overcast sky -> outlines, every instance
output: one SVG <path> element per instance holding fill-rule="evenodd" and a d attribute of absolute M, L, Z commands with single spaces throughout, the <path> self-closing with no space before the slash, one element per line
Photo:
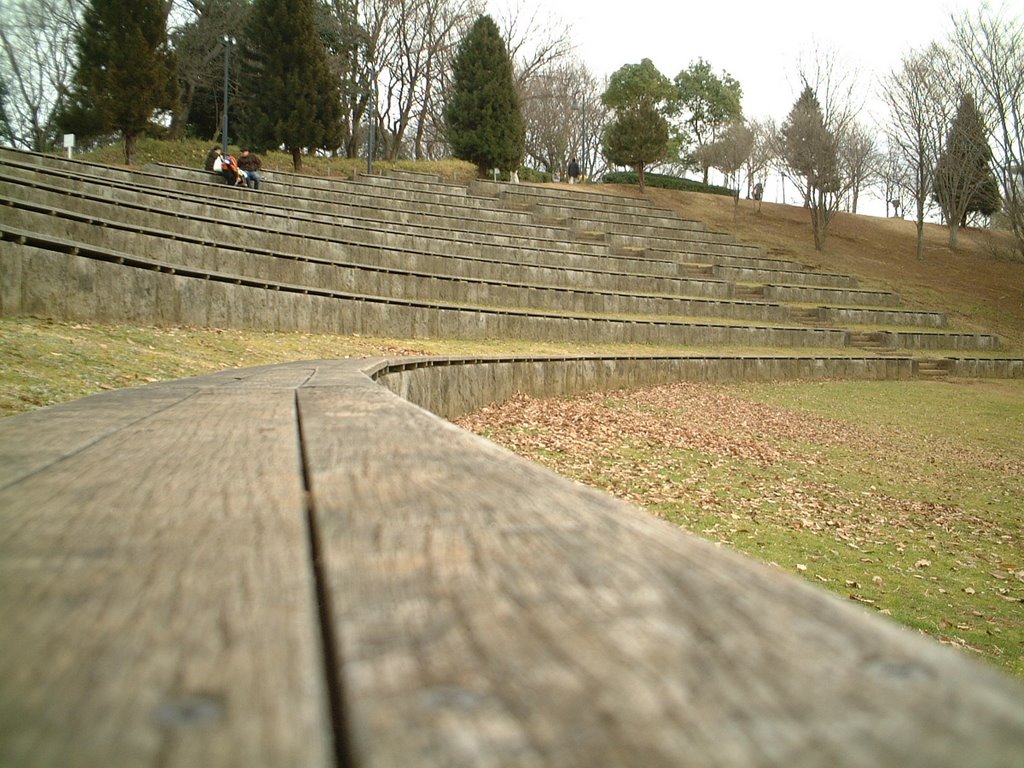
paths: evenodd
<path fill-rule="evenodd" d="M 630 0 L 614 4 L 607 0 L 487 0 L 489 13 L 497 20 L 507 16 L 506 7 L 521 8 L 521 20 L 534 11 L 538 19 L 553 19 L 568 26 L 576 54 L 600 81 L 622 66 L 649 58 L 670 80 L 700 57 L 708 61 L 716 75 L 726 71 L 742 85 L 744 117 L 760 120 L 771 117 L 781 124 L 799 93 L 799 62 L 813 61 L 815 50 L 832 52 L 843 70 L 854 74 L 864 106 L 862 121 L 867 127 L 886 116 L 871 95 L 879 80 L 899 66 L 903 56 L 932 42 L 944 42 L 952 29 L 951 15 L 974 14 L 987 4 L 983 0 L 769 0 L 760 3 L 749 0 Z M 994 0 L 986 5 L 999 17 L 1019 18 L 1024 14 L 1019 1 Z M 764 199 L 781 203 L 788 198 L 779 179 L 768 179 Z M 885 215 L 884 201 L 864 199 L 862 212 Z"/>
<path fill-rule="evenodd" d="M 569 26 L 578 57 L 601 79 L 625 64 L 648 58 L 670 79 L 702 56 L 717 74 L 726 71 L 742 84 L 744 113 L 747 117 L 784 119 L 798 94 L 797 75 L 798 60 L 812 56 L 815 48 L 834 51 L 867 88 L 874 78 L 896 67 L 905 53 L 946 37 L 951 28 L 950 14 L 981 9 L 983 0 L 850 0 L 841 3 L 828 0 L 695 0 L 627 0 L 622 4 L 605 0 L 488 0 L 490 12 L 498 19 L 501 8 L 508 5 L 539 9 L 539 17 L 560 19 Z M 998 0 L 990 5 L 1002 15 L 1021 14 L 1020 7 Z"/>

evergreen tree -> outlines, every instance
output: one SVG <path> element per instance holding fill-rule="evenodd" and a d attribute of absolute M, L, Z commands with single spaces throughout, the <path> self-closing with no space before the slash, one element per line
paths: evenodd
<path fill-rule="evenodd" d="M 816 250 L 823 251 L 827 243 L 831 221 L 846 190 L 847 184 L 842 175 L 839 162 L 839 140 L 827 125 L 819 102 L 812 88 L 807 84 L 795 103 L 781 129 L 781 155 L 787 175 L 802 188 L 804 199 L 804 207 L 810 210 Z"/>
<path fill-rule="evenodd" d="M 517 170 L 524 158 L 526 127 L 515 82 L 512 63 L 505 43 L 496 24 L 489 15 L 479 17 L 461 44 L 453 63 L 451 95 L 445 107 L 447 138 L 455 157 L 474 163 L 482 177 L 492 168 Z"/>
<path fill-rule="evenodd" d="M 969 214 L 977 212 L 989 217 L 999 210 L 1001 203 L 999 185 L 991 168 L 993 155 L 982 119 L 972 96 L 964 96 L 961 100 L 943 151 L 936 164 L 934 195 L 942 210 L 950 231 L 950 248 L 957 248 L 957 228 L 966 226 Z"/>
<path fill-rule="evenodd" d="M 603 136 L 603 151 L 610 164 L 633 167 L 638 175 L 638 181 L 641 192 L 645 187 L 645 170 L 648 165 L 664 158 L 669 138 L 668 121 L 652 104 L 642 103 L 617 110 L 615 119 L 606 126 Z"/>
<path fill-rule="evenodd" d="M 838 150 L 832 137 L 826 128 L 820 104 L 812 88 L 806 85 L 791 110 L 781 128 L 782 150 L 783 160 L 795 176 L 802 177 L 805 183 L 805 207 L 809 206 L 814 186 L 829 188 L 838 170 Z"/>
<path fill-rule="evenodd" d="M 248 143 L 259 149 L 283 146 L 291 153 L 295 170 L 301 170 L 303 149 L 337 149 L 342 143 L 340 87 L 330 68 L 327 51 L 318 30 L 314 0 L 255 0 L 247 26 L 246 45 L 241 56 L 239 80 L 241 123 L 240 132 Z"/>
<path fill-rule="evenodd" d="M 168 4 L 162 0 L 91 0 L 84 13 L 81 27 L 76 37 L 78 64 L 73 80 L 70 101 L 58 117 L 58 123 L 64 130 L 88 136 L 109 131 L 119 131 L 123 137 L 126 164 L 133 163 L 137 139 L 150 123 L 155 111 L 172 107 L 176 94 L 173 57 L 168 47 L 166 27 Z"/>
<path fill-rule="evenodd" d="M 665 158 L 668 150 L 669 135 L 668 122 L 663 112 L 673 92 L 671 83 L 653 64 L 650 59 L 645 59 L 639 64 L 625 65 L 611 76 L 608 87 L 602 96 L 602 103 L 614 110 L 615 117 L 605 128 L 603 139 L 603 153 L 612 164 L 629 166 L 636 170 L 641 191 L 645 184 L 645 167 Z"/>

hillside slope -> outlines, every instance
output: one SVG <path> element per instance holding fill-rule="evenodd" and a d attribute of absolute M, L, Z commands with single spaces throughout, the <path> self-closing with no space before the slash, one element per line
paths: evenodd
<path fill-rule="evenodd" d="M 948 230 L 941 225 L 925 224 L 925 258 L 916 258 L 916 228 L 911 220 L 839 213 L 834 221 L 827 250 L 822 253 L 814 251 L 808 211 L 796 206 L 764 203 L 758 213 L 752 201 L 742 199 L 737 207 L 731 198 L 695 193 L 651 189 L 647 193 L 660 204 L 706 222 L 710 227 L 730 231 L 741 241 L 764 245 L 772 255 L 794 258 L 829 271 L 857 275 L 869 286 L 899 291 L 906 304 L 940 309 L 949 313 L 951 322 L 964 330 L 996 332 L 1004 338 L 1007 350 L 1017 354 L 1024 348 L 1024 262 L 1010 258 L 1012 253 L 1004 233 L 972 229 L 960 233 L 960 250 L 953 252 L 948 247 Z"/>

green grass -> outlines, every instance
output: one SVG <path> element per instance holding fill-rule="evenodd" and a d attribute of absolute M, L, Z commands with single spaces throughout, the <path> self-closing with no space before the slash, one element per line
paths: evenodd
<path fill-rule="evenodd" d="M 138 142 L 134 166 L 140 166 L 151 163 L 167 163 L 202 168 L 210 147 L 220 144 L 215 140 L 186 139 L 178 141 L 166 141 L 143 137 Z M 462 161 L 449 159 L 434 161 L 401 160 L 397 161 L 374 161 L 373 168 L 375 175 L 392 169 L 409 170 L 426 173 L 434 173 L 451 182 L 465 184 L 476 178 L 476 166 Z M 303 155 L 302 173 L 309 175 L 351 177 L 357 173 L 366 173 L 366 159 L 322 156 L 318 155 Z M 124 165 L 123 145 L 118 142 L 77 155 L 79 159 L 114 165 Z M 293 172 L 293 163 L 290 153 L 271 151 L 260 154 L 265 170 Z M 240 153 L 240 146 L 229 146 L 229 151 L 236 155 Z"/>
<path fill-rule="evenodd" d="M 1024 423 L 1024 380 L 937 382 L 803 382 L 723 386 L 677 385 L 638 392 L 506 405 L 509 410 L 467 420 L 463 424 L 567 476 L 616 494 L 695 534 L 749 554 L 946 643 L 978 655 L 1020 677 L 1024 677 L 1024 448 L 1019 439 Z"/>
<path fill-rule="evenodd" d="M 679 347 L 531 342 L 512 339 L 471 341 L 454 339 L 436 340 L 379 338 L 306 333 L 265 332 L 235 329 L 214 329 L 64 322 L 34 318 L 0 318 L 0 417 L 109 390 L 222 370 L 306 359 L 387 356 L 406 354 L 439 355 L 554 355 L 558 354 L 607 355 L 680 354 Z M 736 349 L 737 354 L 779 351 Z"/>

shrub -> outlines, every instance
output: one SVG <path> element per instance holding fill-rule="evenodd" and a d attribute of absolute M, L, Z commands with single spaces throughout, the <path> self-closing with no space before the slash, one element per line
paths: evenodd
<path fill-rule="evenodd" d="M 535 183 L 550 182 L 552 181 L 552 175 L 549 173 L 525 167 L 519 170 L 520 180 L 524 182 L 531 182 Z"/>
<path fill-rule="evenodd" d="M 707 185 L 700 182 L 668 175 L 646 173 L 645 178 L 645 185 L 653 187 L 716 194 L 730 197 L 734 195 L 734 190 L 729 188 L 715 185 Z M 605 174 L 601 181 L 608 183 L 638 185 L 638 174 L 629 170 L 629 172 L 613 172 Z"/>

